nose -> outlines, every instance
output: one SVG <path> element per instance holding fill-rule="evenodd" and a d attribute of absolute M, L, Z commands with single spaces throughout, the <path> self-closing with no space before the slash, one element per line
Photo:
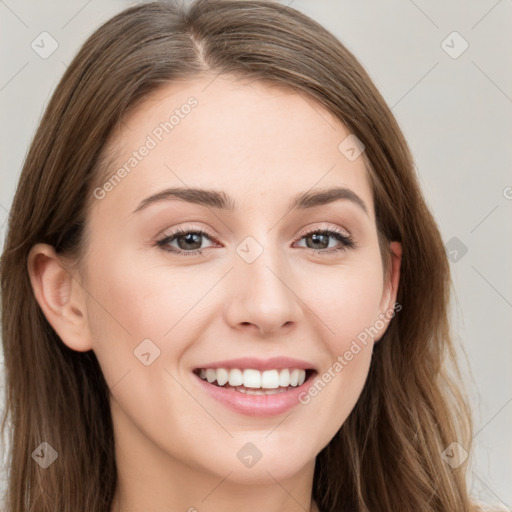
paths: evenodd
<path fill-rule="evenodd" d="M 286 262 L 284 252 L 279 247 L 263 247 L 263 251 L 255 260 L 250 263 L 235 253 L 235 266 L 230 275 L 229 289 L 227 293 L 227 299 L 224 309 L 225 318 L 228 324 L 234 329 L 258 332 L 262 338 L 281 334 L 285 331 L 289 332 L 299 321 L 303 313 L 303 302 L 295 291 L 298 287 L 290 265 Z"/>

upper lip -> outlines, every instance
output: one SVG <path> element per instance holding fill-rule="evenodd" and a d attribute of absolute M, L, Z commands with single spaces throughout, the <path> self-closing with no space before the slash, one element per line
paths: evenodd
<path fill-rule="evenodd" d="M 198 369 L 207 369 L 209 368 L 214 369 L 219 368 L 232 369 L 236 368 L 241 369 L 256 369 L 261 371 L 275 369 L 295 368 L 307 370 L 315 370 L 314 366 L 312 363 L 299 359 L 281 356 L 264 359 L 250 357 L 240 358 L 206 363 L 195 368 Z"/>

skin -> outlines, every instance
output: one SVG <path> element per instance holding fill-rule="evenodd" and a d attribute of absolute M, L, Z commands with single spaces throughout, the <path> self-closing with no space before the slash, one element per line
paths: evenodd
<path fill-rule="evenodd" d="M 119 482 L 112 512 L 161 512 L 171 510 L 281 512 L 317 510 L 311 496 L 315 458 L 344 423 L 360 395 L 367 376 L 373 347 L 388 327 L 389 318 L 384 317 L 384 326 L 314 398 L 278 416 L 262 417 L 244 415 L 227 408 L 203 392 L 191 371 L 204 363 L 224 359 L 284 355 L 310 361 L 322 376 L 346 352 L 359 334 L 392 309 L 396 301 L 401 255 L 400 243 L 391 242 L 392 264 L 384 275 L 378 242 L 372 193 L 363 157 L 350 161 L 337 148 L 350 132 L 311 97 L 261 82 L 247 83 L 222 74 L 164 87 L 131 112 L 108 146 L 113 153 L 112 173 L 130 158 L 157 126 L 193 95 L 199 104 L 102 199 L 95 199 L 88 220 L 90 240 L 82 265 L 74 270 L 46 244 L 36 244 L 30 252 L 28 267 L 34 293 L 46 317 L 66 345 L 77 351 L 94 350 L 110 388 Z M 232 213 L 181 201 L 163 201 L 132 214 L 143 199 L 171 185 L 223 190 L 236 201 L 238 209 Z M 368 209 L 368 214 L 348 199 L 286 214 L 287 204 L 296 193 L 331 186 L 345 186 L 361 197 Z M 156 241 L 178 228 L 208 230 L 216 239 L 200 238 L 203 254 L 179 256 L 155 245 Z M 358 242 L 355 248 L 326 253 L 342 244 L 331 236 L 324 245 L 315 245 L 305 233 L 338 228 Z M 250 235 L 262 246 L 262 254 L 249 265 L 235 250 Z M 161 353 L 148 367 L 134 356 L 134 349 L 148 337 Z M 263 457 L 249 469 L 238 460 L 237 452 L 249 441 L 259 449 Z M 169 243 L 174 249 L 194 250 L 182 240 Z"/>

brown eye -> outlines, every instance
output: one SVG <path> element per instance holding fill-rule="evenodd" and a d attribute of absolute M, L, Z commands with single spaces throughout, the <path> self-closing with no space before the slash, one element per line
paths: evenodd
<path fill-rule="evenodd" d="M 179 229 L 158 241 L 156 245 L 168 252 L 176 253 L 180 255 L 190 255 L 201 254 L 204 247 L 201 247 L 204 238 L 211 240 L 212 239 L 207 232 L 200 230 L 191 230 Z M 170 246 L 170 243 L 177 241 L 177 247 Z"/>
<path fill-rule="evenodd" d="M 316 230 L 305 234 L 300 240 L 306 240 L 306 248 L 313 250 L 320 253 L 331 253 L 339 251 L 343 251 L 355 247 L 356 245 L 352 238 L 336 230 Z M 340 245 L 337 247 L 329 247 L 330 239 L 336 239 Z"/>

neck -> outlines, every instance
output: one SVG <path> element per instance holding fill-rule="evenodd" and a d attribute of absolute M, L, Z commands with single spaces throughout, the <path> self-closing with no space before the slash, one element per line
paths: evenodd
<path fill-rule="evenodd" d="M 119 479 L 119 483 L 112 506 L 111 512 L 137 512 L 141 510 L 150 510 L 154 512 L 166 512 L 170 510 L 180 510 L 188 512 L 238 512 L 242 510 L 246 512 L 297 512 L 302 511 L 319 512 L 317 505 L 311 498 L 311 487 L 299 484 L 303 479 L 291 478 L 283 481 L 257 485 L 244 485 L 229 481 L 229 476 L 223 479 L 207 478 L 202 475 L 193 480 L 185 479 L 183 472 L 180 477 L 166 480 L 165 490 L 158 492 L 154 483 L 144 479 L 143 475 L 138 476 L 136 481 Z M 148 494 L 148 486 L 152 489 Z"/>

